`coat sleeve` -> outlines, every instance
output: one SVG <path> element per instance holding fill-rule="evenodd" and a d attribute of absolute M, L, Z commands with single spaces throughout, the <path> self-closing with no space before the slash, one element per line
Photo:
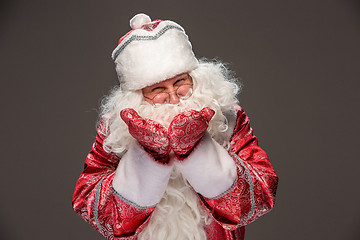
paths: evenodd
<path fill-rule="evenodd" d="M 225 228 L 229 230 L 233 230 L 237 227 L 246 225 L 268 212 L 274 207 L 275 195 L 277 187 L 278 178 L 269 160 L 267 155 L 258 145 L 258 139 L 253 133 L 249 119 L 241 107 L 236 106 L 237 114 L 237 121 L 231 141 L 231 148 L 229 152 L 235 163 L 237 171 L 237 178 L 234 185 L 226 192 L 222 196 L 212 199 L 200 196 L 203 204 L 211 213 L 218 222 Z"/>
<path fill-rule="evenodd" d="M 241 107 L 235 106 L 237 114 L 233 134 L 230 140 L 231 148 L 227 151 L 210 137 L 206 134 L 190 156 L 185 161 L 177 163 L 180 170 L 198 194 L 201 202 L 203 206 L 224 229 L 229 230 L 235 230 L 237 227 L 246 225 L 268 212 L 273 208 L 277 183 L 277 177 L 267 155 L 258 145 L 258 141 L 250 126 L 249 119 Z"/>
<path fill-rule="evenodd" d="M 110 154 L 104 151 L 103 146 L 104 137 L 102 124 L 100 124 L 95 141 L 90 152 L 87 156 L 84 169 L 79 178 L 76 185 L 72 200 L 72 204 L 74 209 L 81 217 L 106 238 L 111 239 L 135 239 L 137 235 L 144 227 L 155 207 L 144 208 L 140 208 L 130 204 L 126 200 L 121 198 L 113 188 L 113 180 L 120 158 L 114 154 Z"/>

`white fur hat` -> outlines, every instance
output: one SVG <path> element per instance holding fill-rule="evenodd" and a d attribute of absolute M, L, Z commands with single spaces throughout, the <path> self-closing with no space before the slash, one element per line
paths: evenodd
<path fill-rule="evenodd" d="M 130 21 L 130 25 L 133 29 L 120 39 L 118 45 L 112 53 L 112 57 L 116 65 L 116 69 L 121 87 L 130 90 L 138 90 L 151 85 L 175 76 L 182 73 L 191 71 L 198 66 L 198 61 L 193 53 L 191 44 L 183 28 L 175 22 L 167 20 L 165 21 L 159 20 L 151 21 L 150 17 L 142 13 L 134 16 Z"/>

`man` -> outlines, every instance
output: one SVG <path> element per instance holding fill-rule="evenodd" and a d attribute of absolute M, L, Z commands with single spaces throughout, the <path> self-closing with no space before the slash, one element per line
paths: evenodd
<path fill-rule="evenodd" d="M 264 151 L 259 147 L 250 127 L 248 118 L 242 108 L 238 106 L 236 96 L 239 89 L 228 69 L 222 63 L 201 61 L 195 58 L 188 38 L 181 26 L 171 21 L 151 20 L 146 14 L 138 14 L 129 22 L 133 30 L 121 38 L 112 56 L 115 62 L 120 84 L 104 101 L 97 135 L 91 151 L 87 157 L 84 170 L 80 176 L 73 197 L 73 206 L 75 211 L 105 237 L 111 239 L 244 239 L 244 226 L 271 210 L 274 205 L 277 177 Z"/>

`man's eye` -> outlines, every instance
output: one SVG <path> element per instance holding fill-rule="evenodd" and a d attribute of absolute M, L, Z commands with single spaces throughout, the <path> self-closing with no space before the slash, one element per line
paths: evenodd
<path fill-rule="evenodd" d="M 184 83 L 185 79 L 181 79 L 177 80 L 174 84 L 174 86 L 176 86 L 180 85 Z"/>
<path fill-rule="evenodd" d="M 152 92 L 159 92 L 163 90 L 163 87 L 156 87 L 152 89 Z"/>

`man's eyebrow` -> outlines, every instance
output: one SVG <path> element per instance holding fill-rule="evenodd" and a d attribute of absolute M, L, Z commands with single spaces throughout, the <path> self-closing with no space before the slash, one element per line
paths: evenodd
<path fill-rule="evenodd" d="M 151 88 L 154 88 L 162 86 L 161 83 L 162 82 L 158 83 L 157 83 L 151 86 Z"/>
<path fill-rule="evenodd" d="M 187 78 L 187 74 L 184 74 L 179 76 L 175 79 L 178 80 Z"/>

